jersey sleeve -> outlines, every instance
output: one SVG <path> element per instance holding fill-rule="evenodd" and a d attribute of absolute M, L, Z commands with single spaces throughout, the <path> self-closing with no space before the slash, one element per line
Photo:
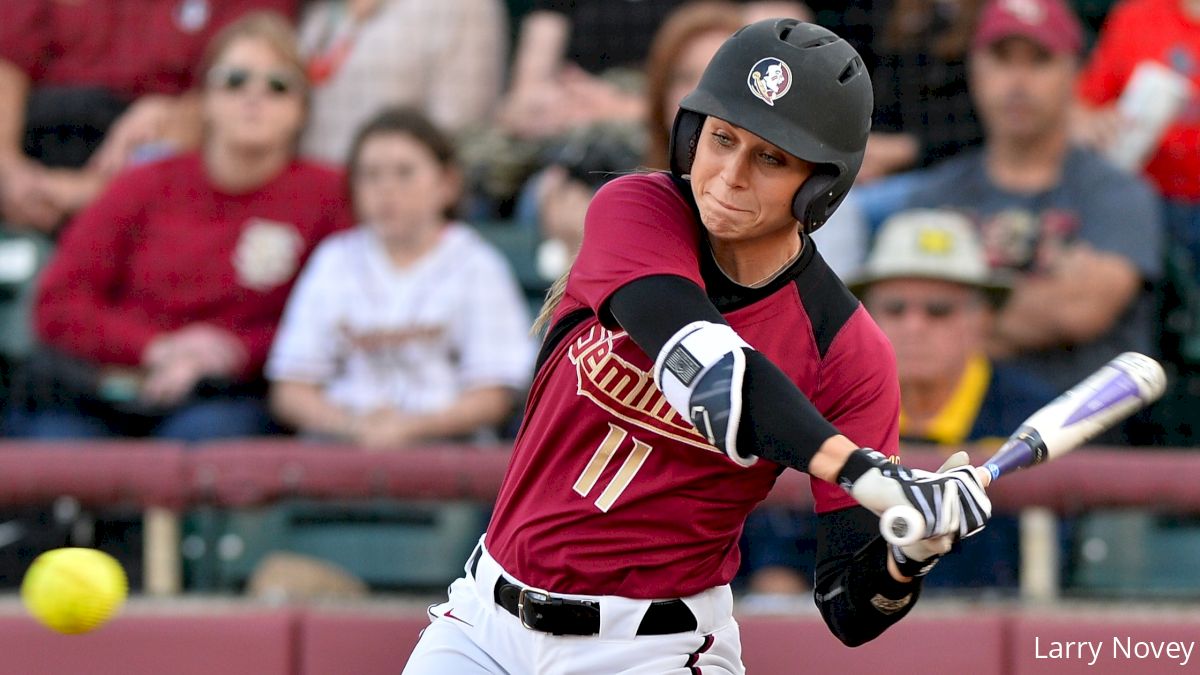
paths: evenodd
<path fill-rule="evenodd" d="M 593 311 L 606 327 L 616 330 L 617 326 L 606 304 L 614 292 L 628 283 L 647 276 L 662 275 L 680 276 L 704 287 L 699 267 L 700 228 L 690 206 L 666 174 L 636 174 L 619 178 L 603 186 L 593 198 L 586 215 L 584 236 L 580 252 L 571 270 L 566 293 Z"/>
<path fill-rule="evenodd" d="M 890 343 L 861 305 L 835 339 L 821 368 L 820 385 L 813 402 L 840 432 L 860 447 L 872 448 L 889 457 L 899 455 L 899 388 L 895 357 Z M 814 478 L 811 483 L 816 513 L 824 513 L 856 505 L 856 501 L 837 485 Z"/>

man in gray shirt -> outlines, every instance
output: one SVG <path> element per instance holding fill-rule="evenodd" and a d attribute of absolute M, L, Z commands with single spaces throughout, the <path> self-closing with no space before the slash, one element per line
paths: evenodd
<path fill-rule="evenodd" d="M 985 146 L 935 166 L 921 177 L 907 207 L 953 207 L 964 211 L 975 218 L 992 268 L 1012 274 L 1015 290 L 996 318 L 989 347 L 992 355 L 1035 373 L 1059 389 L 1066 389 L 1123 350 L 1155 353 L 1152 285 L 1161 274 L 1162 225 L 1156 196 L 1142 179 L 1123 173 L 1091 150 L 1072 147 L 1068 139 L 1069 115 L 1082 45 L 1080 23 L 1061 0 L 994 0 L 984 8 L 971 50 L 970 86 L 985 129 Z"/>

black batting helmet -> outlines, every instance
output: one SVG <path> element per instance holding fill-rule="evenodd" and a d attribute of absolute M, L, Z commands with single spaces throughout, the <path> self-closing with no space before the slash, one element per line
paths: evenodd
<path fill-rule="evenodd" d="M 679 177 L 689 174 L 703 121 L 710 115 L 743 128 L 799 158 L 817 165 L 812 176 L 799 188 L 793 199 L 792 212 L 809 233 L 820 227 L 843 201 L 861 167 L 873 110 L 872 86 L 861 57 L 846 41 L 825 28 L 791 19 L 766 19 L 740 29 L 723 44 L 707 66 L 696 89 L 682 100 L 671 133 L 670 163 L 672 172 Z"/>

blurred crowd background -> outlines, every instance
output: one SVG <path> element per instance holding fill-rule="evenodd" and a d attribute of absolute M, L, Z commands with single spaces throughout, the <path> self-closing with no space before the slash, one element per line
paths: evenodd
<path fill-rule="evenodd" d="M 0 0 L 0 392 L 3 436 L 24 439 L 166 438 L 188 442 L 279 435 L 388 453 L 431 442 L 504 443 L 517 429 L 538 340 L 529 330 L 546 289 L 571 266 L 590 196 L 608 180 L 633 171 L 664 170 L 674 111 L 725 37 L 746 23 L 775 15 L 816 21 L 852 41 L 873 74 L 876 110 L 864 166 L 847 202 L 815 238 L 817 248 L 855 291 L 893 342 L 901 375 L 903 439 L 942 447 L 993 446 L 1031 412 L 1123 350 L 1160 357 L 1171 375 L 1165 400 L 1096 443 L 1185 450 L 1200 443 L 1194 420 L 1200 391 L 1200 0 L 747 0 Z M 190 524 L 226 528 L 289 549 L 287 535 L 316 522 L 343 528 L 321 541 L 331 551 L 358 537 L 460 537 L 469 546 L 487 517 L 477 504 L 304 504 Z M 812 515 L 773 508 L 758 511 L 747 525 L 739 587 L 748 602 L 804 604 L 814 545 Z M 13 586 L 36 551 L 69 543 L 105 546 L 137 567 L 137 516 L 34 507 L 2 515 L 0 584 Z M 229 590 L 267 588 L 348 593 L 406 589 L 413 579 L 388 558 L 339 565 L 295 552 L 253 560 Z M 999 516 L 986 534 L 943 562 L 930 584 L 1004 595 L 1018 585 L 1017 519 Z M 1125 514 L 1110 522 L 1098 514 L 1065 521 L 1060 531 L 1064 581 L 1080 580 L 1090 542 L 1121 526 L 1200 542 L 1197 523 Z"/>

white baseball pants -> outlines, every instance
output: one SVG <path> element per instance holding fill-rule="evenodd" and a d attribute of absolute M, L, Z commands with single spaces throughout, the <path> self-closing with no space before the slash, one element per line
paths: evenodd
<path fill-rule="evenodd" d="M 635 633 L 651 601 L 609 596 L 554 595 L 561 598 L 592 600 L 600 605 L 600 633 L 592 636 L 557 636 L 523 627 L 520 620 L 494 601 L 494 588 L 500 575 L 519 584 L 483 549 L 474 577 L 467 567 L 465 575 L 450 586 L 448 602 L 429 607 L 430 625 L 425 629 L 404 670 L 404 675 L 671 675 L 743 675 L 745 671 L 740 658 L 740 639 L 738 626 L 732 615 L 732 594 L 728 586 L 716 587 L 682 600 L 697 618 L 697 630 L 683 633 L 639 636 Z"/>

